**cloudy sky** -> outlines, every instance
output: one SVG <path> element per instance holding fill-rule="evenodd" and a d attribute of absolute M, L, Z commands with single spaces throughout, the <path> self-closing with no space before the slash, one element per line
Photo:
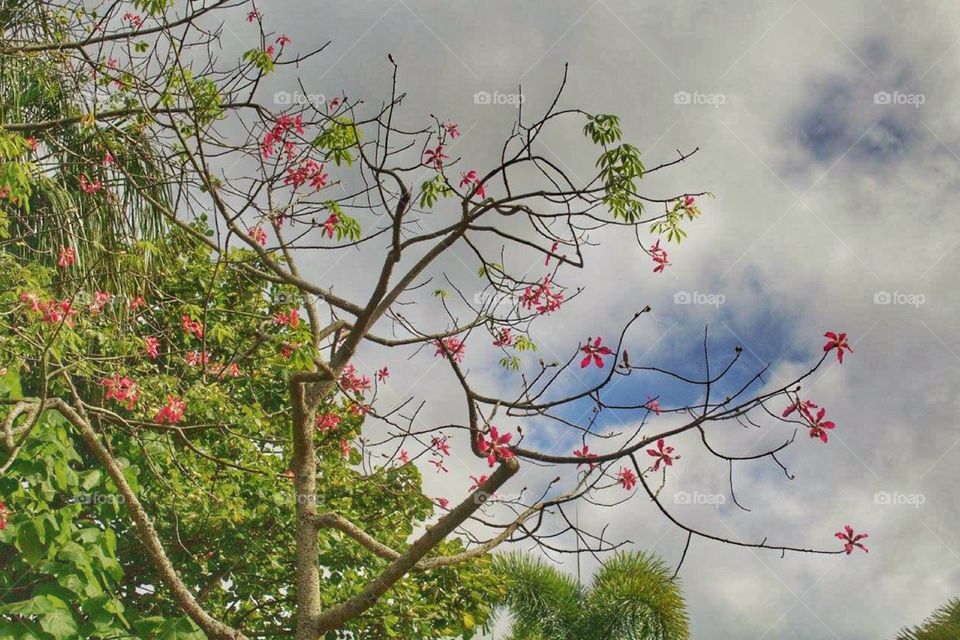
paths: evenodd
<path fill-rule="evenodd" d="M 824 330 L 848 331 L 856 352 L 840 367 L 829 361 L 806 388 L 838 424 L 827 445 L 802 435 L 782 458 L 797 479 L 790 481 L 768 460 L 736 467 L 737 494 L 749 513 L 730 504 L 725 465 L 701 454 L 693 437 L 673 442 L 683 457 L 671 471 L 665 495 L 703 496 L 702 503 L 676 506 L 688 522 L 718 535 L 802 546 L 835 548 L 833 533 L 848 523 L 870 534 L 869 554 L 822 556 L 781 555 L 695 541 L 681 570 L 695 638 L 806 640 L 887 638 L 960 592 L 960 505 L 954 492 L 960 478 L 960 429 L 957 424 L 960 333 L 955 275 L 960 266 L 960 227 L 955 214 L 960 145 L 956 74 L 960 68 L 960 9 L 936 2 L 780 0 L 633 2 L 622 0 L 528 2 L 288 1 L 263 5 L 266 26 L 304 46 L 332 40 L 326 51 L 299 70 L 307 92 L 381 102 L 390 90 L 389 52 L 399 63 L 405 123 L 429 125 L 428 114 L 457 121 L 464 133 L 454 150 L 480 169 L 493 161 L 517 114 L 510 97 L 520 87 L 531 114 L 547 106 L 569 62 L 569 83 L 561 105 L 621 115 L 626 139 L 640 147 L 649 166 L 675 158 L 678 150 L 701 149 L 690 161 L 643 184 L 652 196 L 687 191 L 712 191 L 687 241 L 671 250 L 672 266 L 663 274 L 651 274 L 651 260 L 626 239 L 607 234 L 587 254 L 587 268 L 564 282 L 588 287 L 586 293 L 534 331 L 543 353 L 565 354 L 588 334 L 614 336 L 633 313 L 649 303 L 655 311 L 632 331 L 627 347 L 650 363 L 695 372 L 705 324 L 718 362 L 742 344 L 745 371 L 771 364 L 770 385 L 786 381 L 818 357 Z M 581 508 L 580 520 L 612 524 L 608 534 L 677 563 L 686 537 L 639 495 L 615 509 Z M 396 373 L 387 393 L 402 399 L 428 382 L 440 391 L 422 419 L 462 417 L 463 406 L 447 372 L 427 352 L 390 365 Z M 471 475 L 488 470 L 458 441 L 450 476 L 438 476 L 425 464 L 428 493 L 460 499 Z M 574 134 L 546 136 L 540 150 L 576 175 L 588 175 L 596 153 Z M 737 426 L 719 434 L 726 451 L 755 452 L 785 440 L 790 431 L 740 433 Z M 515 381 L 496 370 L 495 356 L 469 353 L 466 363 L 477 386 L 505 393 Z M 568 452 L 575 436 L 527 425 L 534 443 Z M 622 397 L 652 392 L 670 406 L 691 400 L 673 385 L 653 389 L 626 385 Z M 459 246 L 444 266 L 454 279 L 477 267 Z M 310 265 L 316 278 L 344 289 L 341 276 L 317 259 Z M 536 487 L 556 470 L 528 469 L 511 484 Z M 623 415 L 605 428 L 622 431 L 634 418 Z M 242 19 L 227 39 L 246 40 Z M 383 364 L 375 352 L 362 356 L 370 367 Z M 492 104 L 477 104 L 476 92 L 489 92 Z M 584 558 L 584 578 L 595 567 Z"/>

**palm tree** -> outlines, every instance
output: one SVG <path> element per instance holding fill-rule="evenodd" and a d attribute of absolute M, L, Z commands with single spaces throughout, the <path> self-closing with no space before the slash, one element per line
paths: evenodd
<path fill-rule="evenodd" d="M 910 629 L 904 628 L 897 637 L 897 640 L 955 640 L 960 637 L 960 598 L 956 598 L 937 610 L 921 625 Z"/>
<path fill-rule="evenodd" d="M 500 555 L 495 560 L 495 567 L 505 579 L 505 592 L 498 605 L 513 615 L 512 640 L 686 640 L 689 636 L 686 607 L 680 587 L 665 564 L 657 556 L 640 552 L 618 553 L 595 574 L 588 588 L 580 586 L 575 579 L 539 559 L 516 553 Z"/>

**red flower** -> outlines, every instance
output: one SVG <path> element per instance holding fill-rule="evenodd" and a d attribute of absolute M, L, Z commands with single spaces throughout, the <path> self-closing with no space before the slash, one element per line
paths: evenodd
<path fill-rule="evenodd" d="M 694 205 L 695 201 L 695 197 L 687 195 L 689 196 L 685 196 L 683 203 L 684 208 L 686 208 Z"/>
<path fill-rule="evenodd" d="M 146 306 L 146 302 L 143 296 L 138 296 L 129 302 L 128 307 L 130 311 L 135 311 L 142 307 Z"/>
<path fill-rule="evenodd" d="M 210 359 L 210 354 L 206 351 L 194 351 L 192 350 L 187 352 L 184 359 L 188 366 L 206 365 Z"/>
<path fill-rule="evenodd" d="M 27 137 L 25 140 L 28 147 L 31 151 L 36 151 L 38 145 L 38 141 L 33 137 Z"/>
<path fill-rule="evenodd" d="M 143 23 L 143 18 L 137 14 L 126 12 L 123 16 L 123 20 L 130 22 L 134 29 L 138 30 L 142 27 Z"/>
<path fill-rule="evenodd" d="M 451 453 L 451 451 L 446 437 L 433 437 L 431 442 L 431 446 L 437 450 L 441 455 L 449 456 Z"/>
<path fill-rule="evenodd" d="M 91 194 L 95 193 L 101 189 L 102 185 L 99 181 L 93 182 L 89 182 L 87 176 L 85 174 L 81 174 L 79 178 L 79 182 L 81 190 L 86 194 Z"/>
<path fill-rule="evenodd" d="M 291 42 L 291 39 L 285 34 L 283 34 L 277 38 L 277 44 L 281 47 L 283 47 Z"/>
<path fill-rule="evenodd" d="M 145 352 L 151 359 L 156 359 L 159 354 L 159 340 L 155 337 L 149 336 L 144 338 Z"/>
<path fill-rule="evenodd" d="M 76 310 L 72 308 L 72 303 L 65 299 L 58 302 L 54 300 L 47 303 L 39 303 L 38 310 L 44 313 L 43 322 L 52 325 L 62 322 L 71 327 L 75 325 L 71 317 L 76 314 Z"/>
<path fill-rule="evenodd" d="M 168 423 L 169 424 L 175 424 L 183 419 L 186 407 L 186 403 L 175 396 L 171 395 L 167 397 L 167 403 L 155 416 L 154 421 L 160 424 Z"/>
<path fill-rule="evenodd" d="M 341 387 L 347 392 L 363 392 L 371 389 L 371 382 L 368 376 L 357 376 L 355 366 L 350 363 L 343 368 L 339 382 Z"/>
<path fill-rule="evenodd" d="M 849 525 L 845 525 L 844 531 L 835 533 L 835 537 L 845 542 L 844 549 L 847 555 L 850 555 L 855 547 L 867 552 L 869 550 L 859 541 L 869 537 L 867 533 L 855 534 L 854 529 Z"/>
<path fill-rule="evenodd" d="M 460 188 L 468 187 L 472 184 L 476 186 L 474 188 L 468 195 L 475 193 L 480 199 L 485 198 L 485 190 L 482 182 L 480 182 L 476 170 L 469 170 L 471 171 L 461 173 Z"/>
<path fill-rule="evenodd" d="M 331 413 L 322 413 L 324 414 L 317 415 L 315 419 L 315 426 L 320 432 L 325 433 L 334 430 L 339 426 L 341 419 L 338 415 Z"/>
<path fill-rule="evenodd" d="M 426 149 L 424 153 L 424 165 L 433 167 L 438 170 L 442 169 L 444 160 L 450 157 L 444 154 L 444 145 L 440 144 L 435 149 Z"/>
<path fill-rule="evenodd" d="M 105 387 L 105 399 L 112 399 L 119 403 L 126 403 L 128 409 L 133 409 L 137 402 L 140 395 L 135 382 L 131 378 L 115 375 L 111 378 L 105 378 L 101 381 L 101 385 Z"/>
<path fill-rule="evenodd" d="M 297 327 L 299 323 L 299 313 L 298 309 L 292 309 L 288 312 L 278 312 L 273 315 L 273 323 L 277 325 L 284 325 L 288 326 L 292 329 Z"/>
<path fill-rule="evenodd" d="M 247 232 L 250 237 L 258 244 L 262 246 L 266 246 L 267 242 L 267 235 L 263 228 L 259 225 L 249 228 Z"/>
<path fill-rule="evenodd" d="M 300 344 L 299 342 L 291 342 L 282 344 L 280 350 L 280 354 L 283 358 L 288 359 L 292 356 L 295 351 L 299 348 Z"/>
<path fill-rule="evenodd" d="M 182 315 L 181 318 L 182 327 L 185 332 L 194 335 L 197 339 L 202 339 L 204 335 L 204 327 L 202 323 L 195 321 L 188 315 Z"/>
<path fill-rule="evenodd" d="M 351 450 L 349 441 L 345 439 L 341 439 L 340 442 L 341 453 L 343 457 L 348 458 L 350 454 Z"/>
<path fill-rule="evenodd" d="M 340 220 L 338 215 L 332 212 L 328 217 L 323 224 L 323 234 L 327 235 L 328 238 L 332 239 L 337 226 L 339 224 Z"/>
<path fill-rule="evenodd" d="M 274 56 L 276 51 L 274 46 L 270 45 L 264 49 L 264 51 L 268 56 L 272 57 Z"/>
<path fill-rule="evenodd" d="M 800 409 L 802 413 L 806 414 L 809 410 L 818 408 L 818 405 L 809 400 L 805 400 L 801 402 L 795 402 L 783 410 L 781 417 L 787 417 L 797 410 Z"/>
<path fill-rule="evenodd" d="M 104 292 L 97 290 L 94 294 L 94 300 L 89 309 L 91 313 L 96 314 L 102 311 L 102 310 L 113 296 L 108 292 Z"/>
<path fill-rule="evenodd" d="M 102 165 L 106 167 L 115 164 L 115 159 L 108 150 L 103 157 L 102 161 Z"/>
<path fill-rule="evenodd" d="M 564 297 L 563 291 L 555 291 L 551 290 L 552 284 L 550 276 L 545 276 L 542 282 L 527 287 L 521 297 L 520 304 L 528 309 L 534 309 L 541 315 L 550 313 L 559 309 Z"/>
<path fill-rule="evenodd" d="M 446 509 L 449 503 L 449 501 L 445 498 L 441 497 L 436 500 L 438 504 L 441 508 Z"/>
<path fill-rule="evenodd" d="M 602 338 L 599 336 L 593 340 L 593 344 L 591 346 L 591 338 L 587 337 L 586 345 L 580 348 L 580 351 L 586 354 L 580 364 L 580 368 L 586 368 L 593 362 L 599 369 L 604 367 L 603 356 L 611 355 L 613 353 L 610 348 L 602 345 Z"/>
<path fill-rule="evenodd" d="M 449 355 L 455 362 L 459 363 L 463 360 L 465 349 L 465 345 L 463 341 L 456 337 L 449 337 L 435 341 L 436 351 L 435 356 Z"/>
<path fill-rule="evenodd" d="M 631 490 L 637 483 L 638 478 L 634 471 L 626 467 L 622 467 L 619 472 L 617 477 L 619 482 L 620 482 L 625 490 Z"/>
<path fill-rule="evenodd" d="M 491 468 L 494 466 L 498 458 L 507 459 L 515 457 L 508 447 L 509 443 L 512 438 L 512 434 L 508 432 L 501 435 L 496 426 L 491 426 L 486 439 L 484 434 L 480 434 L 478 445 L 479 451 L 487 456 L 488 463 Z"/>
<path fill-rule="evenodd" d="M 59 267 L 64 268 L 72 266 L 76 263 L 77 254 L 74 248 L 66 246 L 62 246 L 60 249 L 58 261 L 57 263 Z"/>
<path fill-rule="evenodd" d="M 825 408 L 820 408 L 815 417 L 812 412 L 806 409 L 801 409 L 809 424 L 811 438 L 817 437 L 824 443 L 828 442 L 828 435 L 826 430 L 835 428 L 834 422 L 830 421 L 824 421 L 825 412 Z"/>
<path fill-rule="evenodd" d="M 589 452 L 589 448 L 585 443 L 581 449 L 577 449 L 572 452 L 575 457 L 582 458 L 589 460 L 597 458 L 597 454 Z M 596 463 L 592 462 L 589 462 L 589 469 L 592 470 L 596 467 Z M 578 463 L 577 467 L 579 468 L 582 464 L 588 464 L 585 462 L 583 463 Z"/>
<path fill-rule="evenodd" d="M 248 13 L 246 18 L 248 22 L 253 22 L 262 17 L 262 14 L 258 10 L 254 9 Z"/>
<path fill-rule="evenodd" d="M 408 453 L 406 450 L 401 450 L 399 455 L 399 459 L 402 464 L 406 464 L 410 461 Z"/>
<path fill-rule="evenodd" d="M 447 473 L 448 469 L 444 466 L 442 458 L 438 458 L 436 459 L 432 459 L 428 461 L 437 468 L 437 473 L 441 472 Z"/>
<path fill-rule="evenodd" d="M 651 249 L 650 254 L 656 266 L 653 270 L 655 273 L 664 271 L 665 267 L 670 265 L 667 252 L 659 247 L 659 238 Z"/>
<path fill-rule="evenodd" d="M 386 366 L 376 372 L 376 377 L 379 383 L 385 383 L 390 374 L 388 367 Z"/>
<path fill-rule="evenodd" d="M 511 328 L 507 327 L 508 328 L 501 328 L 498 333 L 497 337 L 493 343 L 493 346 L 504 347 L 512 346 L 514 338 L 512 335 Z"/>
<path fill-rule="evenodd" d="M 6 529 L 8 522 L 9 511 L 6 505 L 3 501 L 0 501 L 0 530 Z"/>
<path fill-rule="evenodd" d="M 647 454 L 657 459 L 653 467 L 653 471 L 658 471 L 662 462 L 666 466 L 672 466 L 674 460 L 680 457 L 671 455 L 675 448 L 666 446 L 663 437 L 657 440 L 657 449 L 647 449 Z"/>
<path fill-rule="evenodd" d="M 451 121 L 443 122 L 443 126 L 447 134 L 451 139 L 455 139 L 461 135 L 458 124 Z"/>
<path fill-rule="evenodd" d="M 648 402 L 643 406 L 649 411 L 653 412 L 657 415 L 661 415 L 662 409 L 658 399 L 648 397 Z"/>
<path fill-rule="evenodd" d="M 544 266 L 549 266 L 552 255 L 550 254 L 555 254 L 559 246 L 559 241 L 555 241 L 552 245 L 550 251 L 547 255 L 544 262 Z"/>
<path fill-rule="evenodd" d="M 480 486 L 488 480 L 488 476 L 484 474 L 478 478 L 475 476 L 471 475 L 470 478 L 473 481 L 468 491 L 473 491 L 480 488 Z"/>
<path fill-rule="evenodd" d="M 837 351 L 837 355 L 838 361 L 841 365 L 843 361 L 843 354 L 845 350 L 852 353 L 853 351 L 848 342 L 846 333 L 836 333 L 827 331 L 824 335 L 824 337 L 828 338 L 828 341 L 823 347 L 824 352 L 828 352 L 836 347 Z"/>

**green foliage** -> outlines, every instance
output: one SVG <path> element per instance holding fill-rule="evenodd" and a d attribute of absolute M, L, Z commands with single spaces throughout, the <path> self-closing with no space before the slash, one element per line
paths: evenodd
<path fill-rule="evenodd" d="M 273 71 L 275 64 L 271 55 L 263 49 L 256 48 L 247 51 L 243 54 L 242 59 L 256 67 L 265 74 Z"/>
<path fill-rule="evenodd" d="M 936 610 L 922 625 L 904 629 L 897 635 L 897 640 L 955 640 L 960 637 L 960 598 L 955 598 L 945 605 Z"/>
<path fill-rule="evenodd" d="M 602 114 L 587 117 L 588 121 L 583 131 L 594 143 L 603 147 L 603 152 L 596 163 L 604 184 L 604 193 L 603 200 L 615 219 L 630 223 L 636 222 L 643 215 L 643 205 L 638 196 L 635 180 L 641 179 L 645 170 L 637 147 L 626 143 L 610 146 L 620 141 L 622 136 L 619 118 L 613 115 Z"/>
<path fill-rule="evenodd" d="M 358 146 L 360 139 L 360 132 L 349 117 L 343 116 L 332 117 L 312 143 L 314 147 L 325 151 L 324 161 L 332 161 L 338 166 L 344 165 L 351 166 L 354 160 L 352 149 Z"/>
<path fill-rule="evenodd" d="M 681 240 L 687 236 L 686 232 L 679 226 L 684 217 L 691 221 L 697 218 L 701 213 L 698 207 L 694 205 L 687 205 L 682 201 L 678 200 L 663 218 L 652 224 L 649 230 L 660 235 L 666 234 L 667 242 L 673 241 L 679 244 Z"/>
<path fill-rule="evenodd" d="M 496 557 L 494 567 L 506 580 L 506 592 L 499 605 L 509 610 L 514 618 L 511 640 L 686 640 L 689 636 L 685 604 L 678 584 L 662 561 L 654 556 L 640 552 L 617 554 L 599 569 L 588 588 L 580 587 L 573 578 L 540 560 L 520 554 L 507 554 Z"/>
<path fill-rule="evenodd" d="M 172 7 L 174 3 L 174 0 L 133 0 L 133 5 L 138 9 L 152 15 L 158 15 L 163 13 L 168 8 Z"/>
<path fill-rule="evenodd" d="M 446 180 L 442 175 L 438 174 L 432 178 L 422 183 L 421 188 L 420 206 L 423 208 L 432 208 L 439 197 L 449 197 L 453 192 Z"/>

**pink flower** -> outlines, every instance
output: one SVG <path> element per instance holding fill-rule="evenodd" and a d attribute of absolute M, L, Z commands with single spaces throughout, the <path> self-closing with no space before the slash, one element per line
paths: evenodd
<path fill-rule="evenodd" d="M 264 49 L 264 53 L 268 55 L 268 56 L 272 58 L 275 54 L 276 51 L 274 46 L 273 45 L 269 45 Z"/>
<path fill-rule="evenodd" d="M 115 159 L 108 150 L 103 157 L 102 161 L 102 165 L 106 167 L 115 164 Z"/>
<path fill-rule="evenodd" d="M 461 135 L 458 124 L 451 121 L 443 122 L 443 126 L 447 134 L 451 139 L 455 139 Z"/>
<path fill-rule="evenodd" d="M 424 165 L 433 167 L 438 170 L 442 169 L 444 160 L 450 157 L 444 154 L 444 145 L 440 144 L 435 149 L 426 149 L 424 153 Z"/>
<path fill-rule="evenodd" d="M 262 246 L 266 246 L 267 242 L 267 235 L 264 229 L 259 225 L 249 228 L 247 231 L 248 235 L 258 244 Z"/>
<path fill-rule="evenodd" d="M 57 263 L 60 268 L 66 268 L 72 266 L 76 263 L 77 255 L 74 248 L 66 246 L 61 246 L 59 253 L 59 258 Z"/>
<path fill-rule="evenodd" d="M 155 416 L 154 421 L 160 424 L 168 423 L 169 424 L 175 424 L 183 419 L 186 408 L 186 403 L 175 396 L 171 395 L 167 397 L 167 403 Z"/>
<path fill-rule="evenodd" d="M 835 533 L 835 537 L 843 541 L 844 541 L 844 549 L 847 555 L 850 555 L 855 547 L 867 552 L 869 550 L 859 541 L 869 537 L 867 533 L 855 534 L 854 529 L 849 525 L 845 525 L 844 531 Z"/>
<path fill-rule="evenodd" d="M 186 353 L 184 358 L 187 365 L 190 366 L 207 365 L 210 359 L 210 354 L 206 351 L 195 351 L 191 350 Z"/>
<path fill-rule="evenodd" d="M 315 426 L 322 434 L 333 430 L 337 428 L 341 422 L 341 418 L 337 415 L 333 413 L 324 413 L 316 416 L 315 421 Z"/>
<path fill-rule="evenodd" d="M 101 380 L 101 385 L 105 387 L 105 399 L 112 399 L 119 403 L 126 403 L 127 409 L 133 409 L 140 396 L 136 383 L 131 378 L 115 375 L 111 378 L 105 378 Z"/>
<path fill-rule="evenodd" d="M 252 23 L 262 17 L 262 14 L 258 10 L 254 9 L 249 12 L 246 17 L 247 21 Z"/>
<path fill-rule="evenodd" d="M 831 421 L 824 421 L 825 413 L 825 408 L 820 408 L 815 417 L 811 411 L 806 409 L 801 409 L 801 413 L 803 413 L 809 424 L 811 438 L 817 437 L 824 443 L 828 442 L 828 437 L 827 430 L 834 429 L 836 425 Z"/>
<path fill-rule="evenodd" d="M 663 437 L 657 440 L 657 449 L 647 449 L 647 454 L 657 459 L 656 460 L 653 466 L 653 471 L 658 471 L 662 462 L 666 466 L 672 466 L 674 460 L 680 457 L 672 455 L 674 448 L 666 446 Z"/>
<path fill-rule="evenodd" d="M 134 29 L 138 30 L 142 27 L 143 23 L 143 18 L 137 14 L 126 12 L 123 16 L 123 20 L 130 22 Z"/>
<path fill-rule="evenodd" d="M 146 306 L 146 302 L 143 296 L 138 296 L 129 302 L 128 307 L 130 311 L 136 311 L 140 308 Z"/>
<path fill-rule="evenodd" d="M 563 301 L 564 295 L 562 291 L 552 291 L 552 284 L 550 276 L 545 276 L 542 282 L 537 284 L 528 286 L 521 295 L 520 304 L 527 309 L 535 309 L 538 314 L 542 315 L 551 313 L 559 309 Z"/>
<path fill-rule="evenodd" d="M 445 509 L 449 506 L 449 501 L 445 498 L 441 497 L 436 500 L 438 504 L 441 508 Z"/>
<path fill-rule="evenodd" d="M 470 171 L 461 173 L 460 188 L 474 186 L 472 191 L 468 193 L 468 196 L 474 193 L 481 198 L 485 198 L 485 190 L 482 182 L 480 182 L 476 171 L 471 169 Z"/>
<path fill-rule="evenodd" d="M 409 456 L 407 451 L 405 450 L 401 450 L 399 455 L 399 459 L 402 464 L 406 464 L 410 462 Z"/>
<path fill-rule="evenodd" d="M 272 320 L 275 325 L 287 326 L 292 329 L 297 327 L 299 323 L 299 310 L 294 308 L 287 312 L 279 312 L 275 313 Z"/>
<path fill-rule="evenodd" d="M 79 182 L 81 190 L 86 194 L 91 194 L 95 193 L 101 189 L 102 185 L 99 181 L 93 182 L 89 182 L 87 176 L 85 174 L 81 174 L 79 178 Z"/>
<path fill-rule="evenodd" d="M 41 304 L 37 295 L 32 293 L 24 292 L 19 295 L 19 300 L 24 303 L 29 304 L 31 311 L 39 311 L 41 307 Z"/>
<path fill-rule="evenodd" d="M 508 432 L 501 435 L 496 426 L 491 426 L 488 434 L 479 434 L 478 447 L 479 451 L 487 456 L 488 463 L 491 468 L 495 465 L 497 459 L 509 459 L 514 457 L 513 453 L 508 447 L 509 443 L 512 438 L 512 434 Z"/>
<path fill-rule="evenodd" d="M 442 458 L 438 458 L 429 460 L 430 464 L 434 465 L 437 469 L 437 473 L 443 472 L 447 474 L 448 470 L 443 464 Z"/>
<path fill-rule="evenodd" d="M 144 338 L 145 352 L 151 359 L 156 359 L 159 354 L 159 340 L 155 337 L 149 336 Z"/>
<path fill-rule="evenodd" d="M 625 490 L 631 490 L 636 486 L 638 478 L 634 471 L 626 467 L 622 467 L 617 476 L 618 480 Z"/>
<path fill-rule="evenodd" d="M 343 98 L 337 97 L 330 101 L 328 105 L 328 112 L 331 112 L 337 109 L 337 107 L 343 102 Z"/>
<path fill-rule="evenodd" d="M 493 343 L 493 346 L 502 347 L 512 346 L 514 338 L 511 331 L 511 328 L 507 327 L 508 328 L 501 328 L 498 333 L 497 337 Z"/>
<path fill-rule="evenodd" d="M 670 265 L 667 252 L 659 247 L 659 238 L 651 248 L 650 254 L 656 266 L 653 270 L 655 273 L 664 271 L 665 267 Z"/>
<path fill-rule="evenodd" d="M 589 452 L 589 448 L 588 445 L 584 444 L 581 449 L 577 449 L 573 451 L 573 455 L 579 458 L 583 458 L 587 460 L 591 460 L 597 458 L 597 454 Z M 589 469 L 592 470 L 596 467 L 596 463 L 592 462 L 589 462 Z M 577 465 L 578 468 L 588 462 L 584 462 Z"/>
<path fill-rule="evenodd" d="M 684 208 L 687 208 L 693 206 L 695 202 L 695 198 L 692 196 L 687 195 L 689 196 L 685 196 L 683 203 Z"/>
<path fill-rule="evenodd" d="M 447 443 L 447 437 L 433 437 L 431 442 L 431 446 L 436 449 L 438 453 L 442 455 L 449 456 L 451 453 L 450 447 Z"/>
<path fill-rule="evenodd" d="M 292 357 L 293 353 L 295 353 L 300 346 L 300 342 L 291 342 L 282 344 L 280 350 L 280 354 L 283 358 L 288 359 Z"/>
<path fill-rule="evenodd" d="M 90 308 L 91 313 L 96 314 L 100 313 L 104 307 L 108 304 L 113 295 L 108 292 L 104 292 L 97 290 L 94 294 L 94 301 Z"/>
<path fill-rule="evenodd" d="M 28 147 L 31 151 L 36 151 L 38 146 L 38 142 L 35 138 L 31 136 L 26 138 L 25 140 Z"/>
<path fill-rule="evenodd" d="M 65 299 L 59 302 L 54 300 L 47 303 L 39 303 L 39 311 L 44 312 L 43 322 L 52 325 L 62 322 L 68 326 L 73 328 L 74 324 L 72 317 L 76 314 L 76 310 L 72 308 L 72 304 L 69 300 Z"/>
<path fill-rule="evenodd" d="M 341 453 L 343 457 L 348 458 L 350 454 L 351 450 L 350 444 L 347 439 L 341 439 L 340 442 Z"/>
<path fill-rule="evenodd" d="M 593 340 L 593 344 L 591 345 L 591 338 L 588 337 L 586 345 L 580 348 L 580 351 L 586 354 L 580 364 L 580 368 L 587 368 L 592 362 L 599 368 L 603 368 L 605 365 L 603 360 L 603 356 L 611 355 L 613 353 L 610 348 L 602 345 L 602 338 L 599 336 Z"/>
<path fill-rule="evenodd" d="M 559 245 L 559 241 L 554 241 L 551 247 L 550 251 L 547 255 L 544 262 L 544 266 L 549 266 L 552 256 L 551 254 L 555 254 L 558 249 Z"/>
<path fill-rule="evenodd" d="M 848 342 L 846 333 L 836 333 L 827 331 L 824 335 L 824 337 L 828 338 L 828 342 L 823 346 L 823 352 L 828 352 L 836 347 L 837 353 L 838 362 L 842 365 L 844 349 L 852 353 L 853 351 Z"/>
<path fill-rule="evenodd" d="M 290 43 L 291 39 L 285 34 L 281 34 L 283 35 L 279 36 L 276 42 L 281 48 Z"/>
<path fill-rule="evenodd" d="M 323 232 L 328 238 L 332 239 L 337 226 L 340 220 L 338 215 L 332 212 L 328 217 L 323 224 Z"/>
<path fill-rule="evenodd" d="M 371 381 L 368 376 L 358 376 L 354 365 L 348 364 L 343 369 L 339 382 L 341 387 L 347 392 L 361 393 L 371 388 Z"/>
<path fill-rule="evenodd" d="M 648 402 L 643 406 L 649 411 L 653 412 L 657 415 L 661 415 L 662 408 L 658 399 L 648 397 Z"/>
<path fill-rule="evenodd" d="M 376 372 L 376 377 L 379 383 L 385 383 L 390 374 L 388 367 L 386 366 Z"/>
<path fill-rule="evenodd" d="M 456 337 L 449 337 L 435 341 L 436 351 L 435 356 L 443 356 L 448 355 L 453 358 L 454 362 L 459 363 L 463 360 L 465 349 L 465 342 Z"/>
<path fill-rule="evenodd" d="M 194 336 L 199 339 L 202 339 L 204 335 L 204 325 L 198 321 L 194 321 L 189 315 L 182 315 L 181 318 L 182 327 L 185 332 Z"/>
<path fill-rule="evenodd" d="M 0 500 L 0 530 L 5 530 L 7 526 L 8 522 L 9 512 L 8 508 L 4 502 Z"/>
<path fill-rule="evenodd" d="M 478 489 L 488 480 L 488 476 L 484 474 L 478 478 L 475 476 L 471 475 L 470 478 L 472 482 L 471 486 L 469 487 L 469 491 L 473 491 Z"/>

